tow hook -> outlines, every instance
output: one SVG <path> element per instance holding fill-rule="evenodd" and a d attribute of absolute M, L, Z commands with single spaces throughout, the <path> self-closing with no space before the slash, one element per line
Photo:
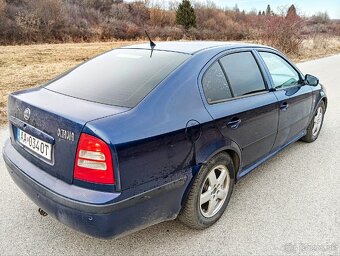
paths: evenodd
<path fill-rule="evenodd" d="M 39 208 L 38 211 L 40 214 L 41 215 L 44 217 L 48 215 L 48 213 L 46 213 L 43 209 Z"/>

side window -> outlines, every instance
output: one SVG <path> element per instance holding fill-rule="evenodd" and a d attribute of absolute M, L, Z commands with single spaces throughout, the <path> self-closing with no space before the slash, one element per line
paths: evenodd
<path fill-rule="evenodd" d="M 236 97 L 258 92 L 265 91 L 266 89 L 261 73 L 257 64 L 251 52 L 242 52 L 230 54 L 220 59 L 220 61 L 225 71 L 231 87 L 234 96 Z"/>
<path fill-rule="evenodd" d="M 295 69 L 287 62 L 284 59 L 277 55 L 272 53 L 266 52 L 259 52 L 259 53 L 264 61 L 271 75 L 272 79 L 274 83 L 274 88 L 278 89 L 280 88 L 284 88 L 294 86 L 298 84 L 300 79 L 299 75 Z"/>
<path fill-rule="evenodd" d="M 232 95 L 230 90 L 225 76 L 223 72 L 221 67 L 218 62 L 215 62 L 206 72 L 203 77 L 202 82 L 204 92 L 208 103 L 212 103 L 230 98 L 232 97 Z"/>

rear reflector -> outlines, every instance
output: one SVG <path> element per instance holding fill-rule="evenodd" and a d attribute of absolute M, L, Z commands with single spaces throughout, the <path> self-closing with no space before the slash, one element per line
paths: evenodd
<path fill-rule="evenodd" d="M 79 140 L 75 163 L 74 172 L 74 178 L 76 179 L 94 183 L 107 184 L 114 184 L 114 169 L 113 169 L 111 152 L 109 146 L 105 142 L 98 138 L 84 133 L 82 133 Z"/>

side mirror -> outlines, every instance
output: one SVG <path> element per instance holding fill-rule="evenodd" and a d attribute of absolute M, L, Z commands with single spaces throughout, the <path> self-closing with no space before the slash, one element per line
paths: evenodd
<path fill-rule="evenodd" d="M 305 77 L 305 84 L 307 84 L 311 86 L 317 86 L 319 83 L 319 79 L 316 77 L 312 75 L 306 74 Z"/>

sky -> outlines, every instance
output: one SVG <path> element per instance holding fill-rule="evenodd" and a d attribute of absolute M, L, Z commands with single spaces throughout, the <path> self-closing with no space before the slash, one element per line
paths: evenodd
<path fill-rule="evenodd" d="M 265 10 L 268 4 L 270 4 L 272 10 L 276 11 L 281 6 L 289 6 L 293 4 L 297 7 L 298 11 L 302 14 L 309 16 L 318 12 L 323 12 L 327 11 L 327 12 L 331 19 L 340 19 L 340 0 L 302 0 L 298 1 L 290 0 L 238 0 L 240 1 L 232 0 L 212 0 L 216 5 L 223 8 L 226 7 L 232 8 L 237 4 L 240 10 L 252 11 L 250 10 L 255 9 L 258 11 L 261 10 Z"/>

